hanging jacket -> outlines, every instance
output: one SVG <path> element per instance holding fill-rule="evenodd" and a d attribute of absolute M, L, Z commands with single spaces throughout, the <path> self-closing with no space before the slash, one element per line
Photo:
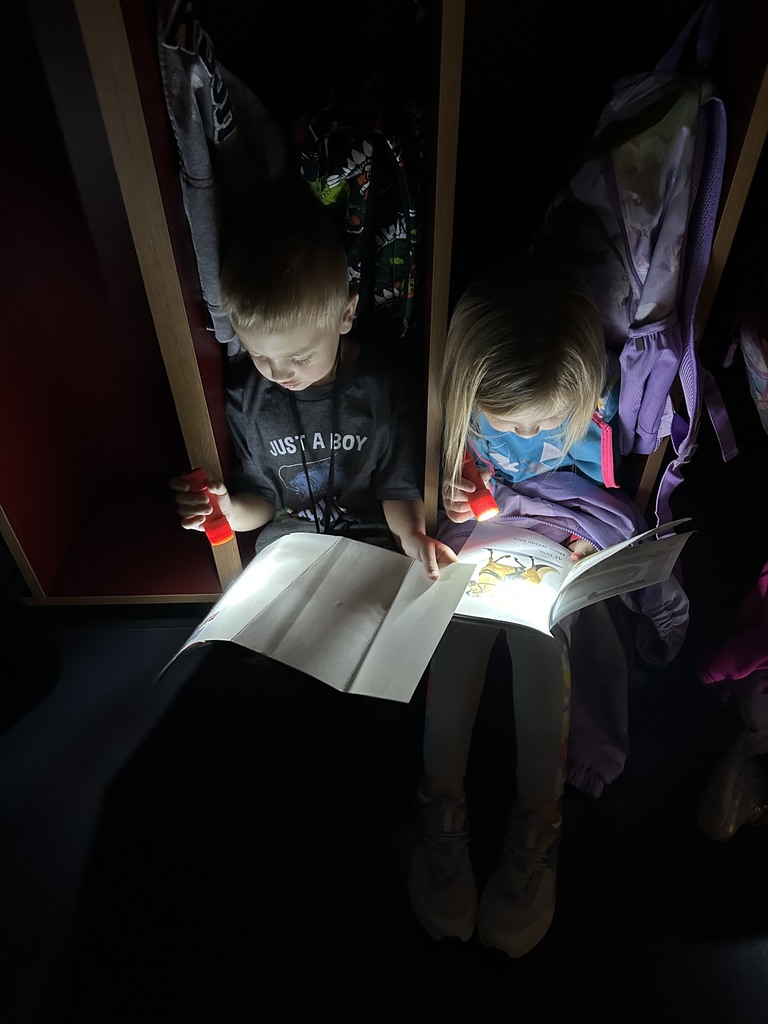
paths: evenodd
<path fill-rule="evenodd" d="M 220 303 L 219 289 L 221 217 L 225 205 L 236 202 L 257 184 L 278 175 L 286 163 L 286 144 L 278 128 L 257 97 L 218 61 L 210 38 L 202 28 L 190 0 L 164 0 L 159 5 L 158 38 L 159 63 L 169 118 L 177 144 L 182 195 L 195 253 L 201 290 L 217 341 L 231 345 L 230 355 L 240 349 L 238 337 Z"/>

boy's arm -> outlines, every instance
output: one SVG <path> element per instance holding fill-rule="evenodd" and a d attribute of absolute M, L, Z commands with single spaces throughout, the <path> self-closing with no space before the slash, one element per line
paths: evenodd
<path fill-rule="evenodd" d="M 208 490 L 218 497 L 221 511 L 235 532 L 247 532 L 259 528 L 272 520 L 276 511 L 274 505 L 263 497 L 246 492 L 231 494 L 223 483 L 208 483 Z M 182 519 L 181 525 L 186 529 L 203 531 L 205 518 L 213 511 L 205 492 L 191 492 L 187 482 L 178 477 L 174 477 L 168 483 L 175 493 L 177 510 Z"/>
<path fill-rule="evenodd" d="M 439 541 L 426 535 L 424 502 L 420 500 L 409 501 L 383 500 L 382 505 L 387 525 L 405 554 L 424 565 L 429 577 L 436 580 L 439 576 L 439 566 L 458 561 L 457 557 L 451 548 Z"/>
<path fill-rule="evenodd" d="M 259 528 L 272 521 L 276 510 L 273 504 L 261 496 L 245 492 L 230 495 L 231 505 L 231 512 L 229 517 L 230 525 L 235 532 L 248 532 Z"/>

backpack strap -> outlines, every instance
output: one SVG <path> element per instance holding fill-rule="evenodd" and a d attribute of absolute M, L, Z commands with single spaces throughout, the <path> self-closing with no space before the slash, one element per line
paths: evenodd
<path fill-rule="evenodd" d="M 672 46 L 656 65 L 657 70 L 666 70 L 683 73 L 698 72 L 710 65 L 719 36 L 721 20 L 721 0 L 704 0 L 680 33 Z"/>
<path fill-rule="evenodd" d="M 687 422 L 677 412 L 674 416 L 670 437 L 676 456 L 665 469 L 658 486 L 656 505 L 657 523 L 665 522 L 672 518 L 669 502 L 670 496 L 681 480 L 683 470 L 695 451 L 702 404 L 706 408 L 717 437 L 723 458 L 727 461 L 739 453 L 722 397 L 712 375 L 701 365 L 697 351 L 695 333 L 695 315 L 702 284 L 708 267 L 719 203 L 726 148 L 726 114 L 723 101 L 714 95 L 701 103 L 694 170 L 694 201 L 688 225 L 685 249 L 685 269 L 680 298 L 680 323 L 683 345 L 679 373 L 687 414 Z"/>
<path fill-rule="evenodd" d="M 604 486 L 612 488 L 620 487 L 615 478 L 613 450 L 613 433 L 610 424 L 606 422 L 597 410 L 592 414 L 592 420 L 601 430 L 601 469 Z"/>

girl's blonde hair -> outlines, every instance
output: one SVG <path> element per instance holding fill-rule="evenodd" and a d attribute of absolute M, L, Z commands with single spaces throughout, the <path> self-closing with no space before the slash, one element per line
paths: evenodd
<path fill-rule="evenodd" d="M 306 327 L 331 327 L 340 324 L 350 300 L 347 262 L 342 236 L 328 211 L 301 178 L 286 177 L 261 185 L 258 193 L 229 214 L 225 225 L 221 256 L 220 290 L 221 304 L 236 330 L 243 328 L 266 334 L 282 334 Z"/>
<path fill-rule="evenodd" d="M 560 446 L 564 453 L 586 434 L 606 378 L 606 353 L 602 322 L 590 294 L 579 278 L 556 259 L 542 254 L 528 257 L 504 275 L 470 284 L 457 303 L 450 320 L 440 383 L 440 394 L 444 418 L 443 455 L 444 485 L 454 486 L 458 483 L 468 436 L 477 435 L 477 412 L 504 419 L 564 417 Z"/>

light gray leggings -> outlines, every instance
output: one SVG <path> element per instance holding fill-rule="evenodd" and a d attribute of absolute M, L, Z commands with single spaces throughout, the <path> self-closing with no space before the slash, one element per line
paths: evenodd
<path fill-rule="evenodd" d="M 561 798 L 563 789 L 569 718 L 570 676 L 565 645 L 544 635 L 522 627 L 504 627 L 512 664 L 512 679 L 517 748 L 517 791 L 519 797 L 537 802 Z M 426 773 L 462 779 L 466 773 L 471 739 L 491 651 L 501 627 L 452 619 L 432 659 L 424 739 L 424 765 Z"/>

